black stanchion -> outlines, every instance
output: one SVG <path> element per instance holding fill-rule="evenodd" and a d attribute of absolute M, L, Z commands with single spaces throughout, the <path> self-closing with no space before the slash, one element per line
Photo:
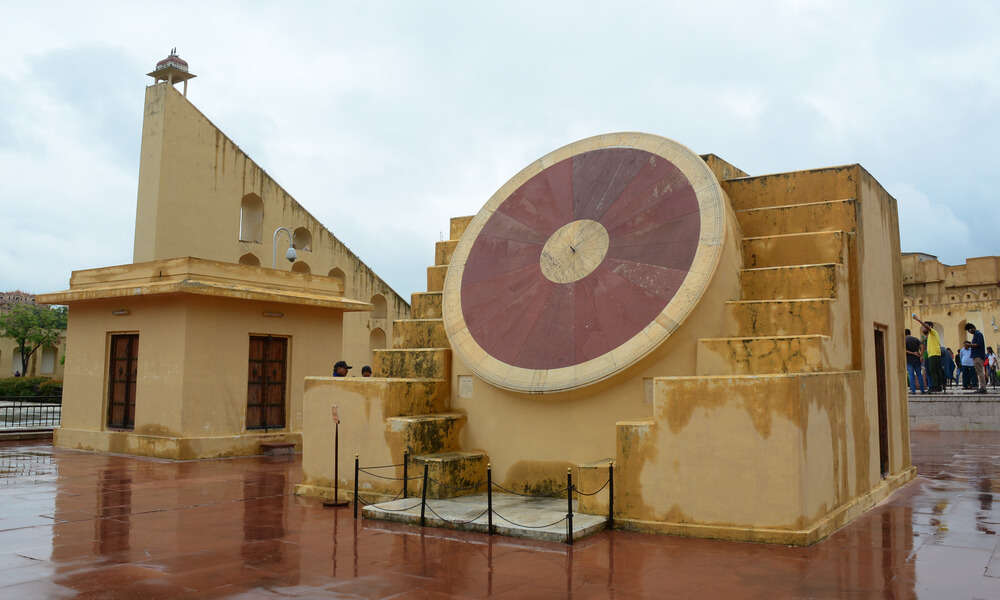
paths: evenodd
<path fill-rule="evenodd" d="M 421 506 L 420 521 L 421 527 L 425 527 L 425 515 L 426 501 L 428 477 L 428 465 L 425 461 L 423 472 L 421 496 Z"/>
<path fill-rule="evenodd" d="M 608 468 L 609 504 L 608 522 L 607 529 L 614 529 L 614 461 L 610 460 Z"/>
<path fill-rule="evenodd" d="M 329 507 L 340 507 L 345 506 L 349 503 L 346 500 L 342 501 L 339 498 L 339 419 L 336 415 L 336 408 L 334 408 L 335 429 L 334 450 L 334 473 L 335 491 L 333 501 L 324 502 L 322 506 Z"/>
<path fill-rule="evenodd" d="M 488 519 L 488 535 L 493 535 L 493 519 L 492 496 L 492 477 L 491 464 L 488 463 L 487 468 L 487 497 L 488 505 L 487 509 Z"/>
<path fill-rule="evenodd" d="M 358 507 L 359 501 L 358 497 L 359 483 L 358 481 L 359 477 L 359 455 L 355 454 L 354 488 L 353 507 L 354 519 L 357 519 L 358 513 Z"/>
<path fill-rule="evenodd" d="M 409 455 L 408 450 L 404 450 L 403 457 L 403 479 L 402 498 L 408 498 L 408 457 Z"/>
<path fill-rule="evenodd" d="M 566 544 L 573 545 L 573 506 L 572 504 L 573 500 L 572 495 L 573 489 L 571 469 L 567 467 L 567 498 L 568 502 L 567 525 L 567 537 Z"/>

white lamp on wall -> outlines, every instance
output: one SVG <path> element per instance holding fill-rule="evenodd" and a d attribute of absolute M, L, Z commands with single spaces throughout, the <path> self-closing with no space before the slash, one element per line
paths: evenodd
<path fill-rule="evenodd" d="M 288 235 L 289 246 L 285 256 L 288 261 L 294 263 L 297 257 L 296 251 L 293 246 L 292 233 L 287 227 L 279 227 L 274 231 L 272 243 L 272 268 L 276 268 L 276 258 L 277 240 L 279 232 L 283 231 Z"/>

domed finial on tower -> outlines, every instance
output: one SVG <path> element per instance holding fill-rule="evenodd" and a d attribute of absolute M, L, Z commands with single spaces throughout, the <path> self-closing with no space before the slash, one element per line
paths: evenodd
<path fill-rule="evenodd" d="M 176 47 L 172 48 L 168 57 L 158 62 L 155 69 L 146 75 L 154 78 L 155 82 L 166 81 L 171 86 L 177 82 L 183 82 L 183 93 L 186 98 L 187 86 L 187 80 L 196 77 L 194 74 L 189 72 L 188 67 L 188 63 L 178 56 Z"/>

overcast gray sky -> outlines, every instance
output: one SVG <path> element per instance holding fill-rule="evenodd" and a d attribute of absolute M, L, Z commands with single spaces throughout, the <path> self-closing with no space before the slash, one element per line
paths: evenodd
<path fill-rule="evenodd" d="M 37 3 L 1 0 L 0 12 L 0 189 L 0 288 L 42 292 L 66 288 L 71 270 L 131 262 L 145 73 L 175 45 L 199 77 L 190 83 L 189 99 L 404 297 L 424 289 L 424 267 L 433 262 L 433 243 L 448 232 L 448 217 L 475 213 L 496 189 L 531 160 L 576 139 L 608 131 L 639 130 L 672 138 L 700 153 L 714 152 L 753 175 L 860 162 L 898 199 L 903 249 L 930 252 L 953 264 L 972 256 L 1000 254 L 997 148 L 1000 89 L 1000 3 L 863 2 L 791 0 L 770 2 L 407 2 L 297 3 L 293 2 Z"/>

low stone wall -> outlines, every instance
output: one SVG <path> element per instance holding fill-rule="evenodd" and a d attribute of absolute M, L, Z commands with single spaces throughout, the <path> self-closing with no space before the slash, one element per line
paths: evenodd
<path fill-rule="evenodd" d="M 1000 394 L 991 393 L 982 395 L 962 393 L 956 394 L 910 396 L 908 401 L 910 427 L 912 431 L 1000 431 Z"/>

